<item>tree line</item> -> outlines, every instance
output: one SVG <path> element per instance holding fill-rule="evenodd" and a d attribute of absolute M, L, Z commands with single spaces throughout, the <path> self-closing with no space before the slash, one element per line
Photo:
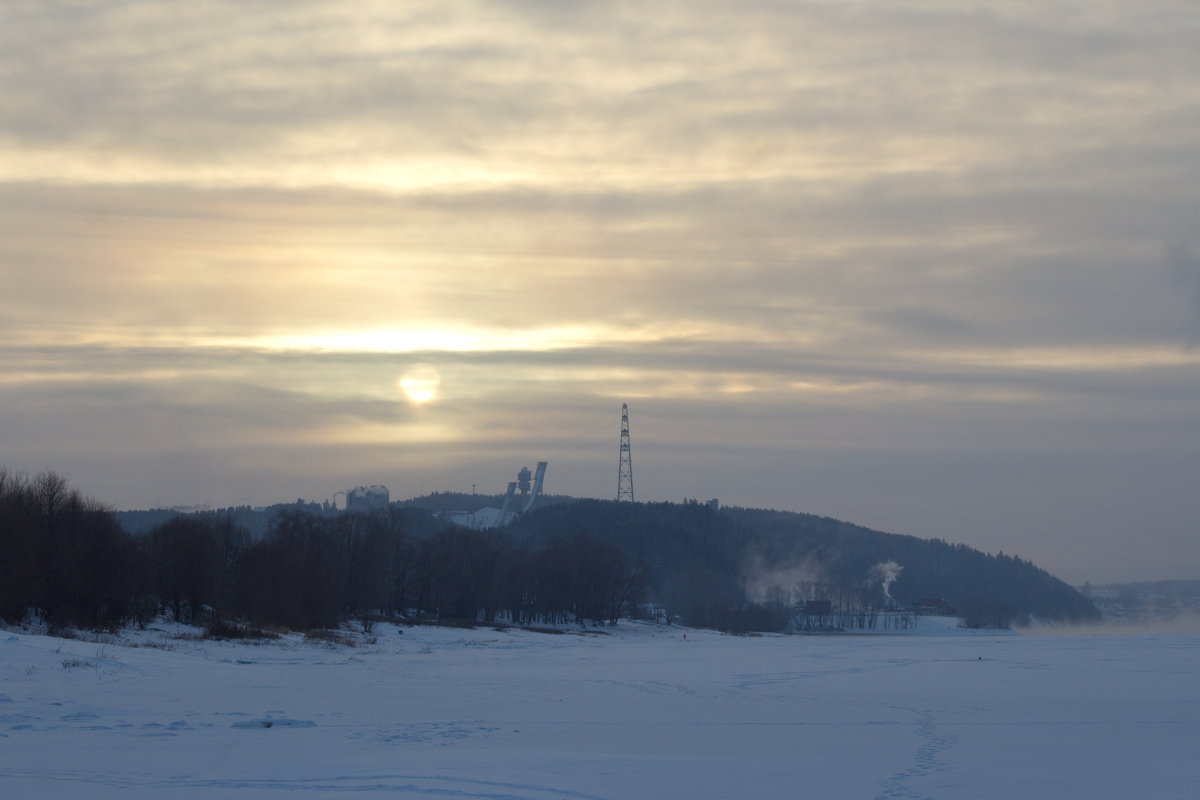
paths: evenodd
<path fill-rule="evenodd" d="M 298 629 L 329 628 L 350 617 L 415 615 L 435 620 L 527 625 L 576 621 L 601 623 L 636 614 L 652 584 L 649 571 L 612 544 L 587 535 L 560 535 L 534 545 L 500 531 L 479 532 L 442 524 L 426 511 L 396 508 L 365 513 L 314 513 L 305 509 L 285 510 L 271 518 L 264 536 L 254 537 L 230 515 L 215 513 L 171 517 L 137 537 L 123 530 L 112 513 L 70 488 L 62 477 L 49 472 L 30 479 L 0 471 L 0 619 L 13 624 L 32 614 L 57 627 L 111 628 L 165 614 L 186 623 L 242 619 L 257 625 Z"/>

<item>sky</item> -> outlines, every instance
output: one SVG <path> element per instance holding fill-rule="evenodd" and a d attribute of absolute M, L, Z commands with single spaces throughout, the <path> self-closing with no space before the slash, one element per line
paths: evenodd
<path fill-rule="evenodd" d="M 1200 10 L 1192 0 L 1004 2 L 803 0 L 349 2 L 4 0 L 0 23 L 0 468 L 31 474 L 49 468 L 112 508 L 320 501 L 359 484 L 386 484 L 395 500 L 437 490 L 501 492 L 520 467 L 547 459 L 546 491 L 588 497 L 616 497 L 621 403 L 629 403 L 635 496 L 640 502 L 718 498 L 725 504 L 795 510 L 1024 557 L 1071 582 L 1200 578 L 1195 482 L 1200 470 Z"/>

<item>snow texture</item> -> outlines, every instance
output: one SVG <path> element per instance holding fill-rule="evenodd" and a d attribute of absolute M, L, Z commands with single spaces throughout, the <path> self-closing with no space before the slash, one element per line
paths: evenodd
<path fill-rule="evenodd" d="M 284 798 L 373 794 L 404 798 L 482 798 L 488 800 L 636 800 L 640 798 L 997 798 L 1200 798 L 1200 635 L 1043 636 L 962 632 L 927 617 L 914 635 L 744 637 L 627 622 L 591 635 L 377 626 L 377 642 L 350 647 L 293 636 L 260 645 L 176 639 L 177 628 L 162 626 L 101 643 L 0 633 L 0 798 Z"/>

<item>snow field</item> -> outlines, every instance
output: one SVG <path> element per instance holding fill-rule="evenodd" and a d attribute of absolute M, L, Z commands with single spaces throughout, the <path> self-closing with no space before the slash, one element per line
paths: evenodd
<path fill-rule="evenodd" d="M 246 798 L 379 794 L 408 798 L 492 798 L 496 800 L 635 800 L 639 798 L 1183 798 L 1200 796 L 1200 635 L 1027 636 L 960 632 L 925 618 L 915 635 L 739 637 L 629 622 L 588 635 L 378 625 L 376 643 L 344 648 L 293 636 L 261 645 L 178 640 L 171 625 L 125 635 L 135 647 L 0 632 L 0 798 L 29 798 Z"/>

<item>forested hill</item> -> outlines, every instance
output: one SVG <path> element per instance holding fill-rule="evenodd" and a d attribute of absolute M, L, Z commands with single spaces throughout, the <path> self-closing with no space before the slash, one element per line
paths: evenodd
<path fill-rule="evenodd" d="M 702 595 L 716 604 L 767 600 L 802 600 L 837 593 L 857 592 L 866 599 L 883 597 L 881 565 L 894 564 L 899 568 L 889 594 L 901 605 L 936 597 L 985 622 L 1040 620 L 1083 621 L 1100 619 L 1096 606 L 1072 587 L 1026 560 L 1001 554 L 989 555 L 964 545 L 876 531 L 836 520 L 797 513 L 733 508 L 714 510 L 698 504 L 621 504 L 610 501 L 582 500 L 539 509 L 515 521 L 510 532 L 533 543 L 561 535 L 582 535 L 615 543 L 628 555 L 651 566 L 661 600 L 666 606 L 693 607 Z"/>
<path fill-rule="evenodd" d="M 880 532 L 837 520 L 798 513 L 728 507 L 718 511 L 696 503 L 622 503 L 557 496 L 541 498 L 537 509 L 517 519 L 508 529 L 486 532 L 494 542 L 511 539 L 532 552 L 540 552 L 552 542 L 575 538 L 616 546 L 630 564 L 648 566 L 647 597 L 689 625 L 724 627 L 768 624 L 761 620 L 730 620 L 730 610 L 771 601 L 777 605 L 831 597 L 860 606 L 879 606 L 885 601 L 879 565 L 895 564 L 899 568 L 889 593 L 901 606 L 923 599 L 942 599 L 979 624 L 1000 625 L 1032 619 L 1071 621 L 1098 620 L 1099 612 L 1088 598 L 1030 562 L 1004 554 L 989 555 L 963 545 Z M 299 501 L 259 510 L 236 508 L 196 516 L 229 521 L 258 541 L 267 535 L 280 514 L 304 512 L 335 526 L 342 512 Z M 436 515 L 502 504 L 503 496 L 445 492 L 393 503 L 393 509 L 409 508 Z M 118 512 L 117 517 L 126 529 L 141 535 L 179 515 L 173 511 Z M 451 524 L 431 518 L 419 525 L 413 516 L 404 529 L 413 542 Z"/>
<path fill-rule="evenodd" d="M 1089 600 L 1031 563 L 1009 556 L 984 554 L 964 546 L 882 533 L 829 519 L 784 512 L 712 508 L 694 503 L 641 504 L 559 498 L 501 528 L 467 530 L 421 507 L 342 511 L 304 501 L 261 510 L 244 508 L 205 513 L 131 512 L 121 518 L 75 492 L 62 477 L 50 472 L 29 478 L 0 471 L 0 621 L 40 619 L 57 626 L 114 627 L 167 614 L 181 621 L 205 620 L 216 631 L 228 631 L 228 619 L 300 629 L 332 627 L 347 619 L 380 615 L 445 621 L 523 624 L 614 621 L 625 615 L 653 615 L 690 625 L 735 631 L 845 628 L 872 625 L 879 614 L 928 597 L 956 606 L 968 624 L 993 626 L 1031 619 L 1082 621 L 1100 616 Z M 459 505 L 467 498 L 437 496 L 443 503 Z M 136 533 L 122 527 L 122 521 L 149 527 Z M 812 619 L 833 613 L 835 622 Z"/>
<path fill-rule="evenodd" d="M 1011 607 L 1019 617 L 1032 617 L 1044 620 L 1085 621 L 1100 619 L 1095 605 L 1074 588 L 1027 560 L 1001 553 L 992 556 L 962 544 L 951 544 L 941 540 L 885 533 L 833 519 L 794 513 L 756 510 L 728 509 L 723 513 L 757 533 L 756 544 L 766 560 L 775 561 L 812 557 L 826 572 L 845 582 L 860 579 L 877 563 L 890 560 L 904 567 L 890 591 L 898 600 L 910 602 L 929 597 L 941 597 L 964 610 L 981 600 Z"/>

